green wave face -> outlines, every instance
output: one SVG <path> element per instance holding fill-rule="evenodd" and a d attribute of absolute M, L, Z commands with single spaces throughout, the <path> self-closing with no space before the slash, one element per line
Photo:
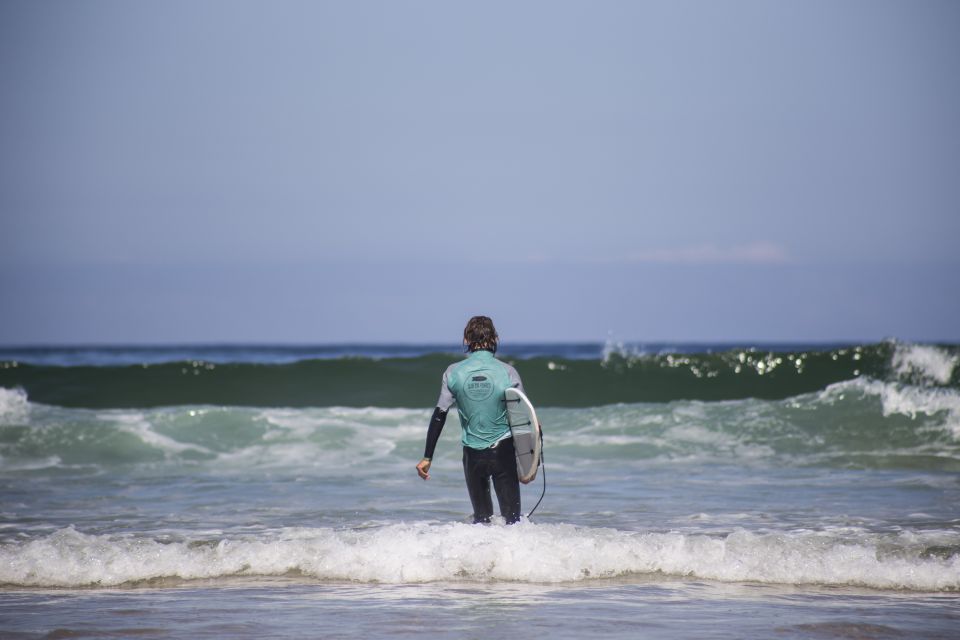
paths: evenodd
<path fill-rule="evenodd" d="M 754 350 L 733 350 L 720 353 L 640 355 L 613 352 L 602 359 L 586 360 L 543 357 L 511 360 L 522 375 L 527 392 L 539 407 L 587 407 L 618 403 L 733 400 L 747 398 L 782 399 L 824 389 L 828 385 L 860 377 L 937 387 L 960 388 L 957 364 L 960 347 L 885 343 L 821 351 L 774 352 Z M 133 366 L 35 366 L 8 361 L 0 364 L 0 387 L 24 389 L 32 401 L 68 407 L 123 408 L 192 405 L 315 407 L 332 406 L 431 407 L 437 398 L 441 373 L 454 356 L 435 354 L 409 358 L 352 358 L 311 360 L 285 364 L 217 364 L 199 361 Z"/>

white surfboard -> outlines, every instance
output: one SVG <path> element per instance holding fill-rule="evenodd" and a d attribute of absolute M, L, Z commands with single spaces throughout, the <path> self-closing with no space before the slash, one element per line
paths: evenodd
<path fill-rule="evenodd" d="M 509 423 L 513 437 L 517 460 L 518 474 L 520 481 L 525 484 L 535 479 L 539 466 L 541 454 L 541 441 L 539 425 L 535 410 L 532 404 L 522 391 L 516 388 L 510 388 L 505 391 L 505 399 Z"/>

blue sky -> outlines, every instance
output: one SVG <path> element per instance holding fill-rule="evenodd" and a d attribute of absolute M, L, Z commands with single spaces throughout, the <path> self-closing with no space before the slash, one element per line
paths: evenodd
<path fill-rule="evenodd" d="M 0 4 L 0 293 L 5 300 L 0 343 L 449 341 L 475 312 L 493 315 L 503 335 L 518 340 L 875 340 L 960 340 L 960 73 L 960 4 L 953 2 L 325 2 L 7 2 Z"/>

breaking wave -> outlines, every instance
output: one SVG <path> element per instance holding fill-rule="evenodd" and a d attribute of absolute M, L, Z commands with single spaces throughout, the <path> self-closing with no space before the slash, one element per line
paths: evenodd
<path fill-rule="evenodd" d="M 911 468 L 960 472 L 960 393 L 949 387 L 924 387 L 863 377 L 830 385 L 826 389 L 781 400 L 744 399 L 719 402 L 686 401 L 622 404 L 585 408 L 545 408 L 539 413 L 552 459 L 634 464 L 656 459 L 705 461 L 766 460 L 773 464 L 842 466 L 858 468 Z M 141 409 L 72 409 L 31 402 L 23 390 L 0 389 L 0 471 L 91 465 L 102 468 L 121 464 L 210 465 L 220 468 L 311 468 L 342 469 L 351 464 L 379 461 L 400 463 L 418 454 L 429 415 L 428 409 L 328 407 L 302 408 L 184 406 Z M 460 428 L 454 411 L 443 441 L 455 441 Z"/>
<path fill-rule="evenodd" d="M 25 542 L 12 542 L 0 546 L 0 584 L 42 587 L 110 586 L 160 580 L 295 575 L 310 579 L 383 583 L 416 583 L 440 581 L 507 581 L 544 583 L 567 582 L 645 574 L 659 574 L 721 581 L 850 586 L 929 591 L 955 591 L 960 589 L 960 534 L 953 532 L 874 534 L 852 531 L 785 533 L 754 533 L 739 529 L 725 535 L 642 532 L 525 522 L 512 527 L 414 523 L 345 530 L 321 528 L 285 529 L 246 538 L 200 538 L 160 539 L 127 535 L 92 535 L 68 528 Z"/>
<path fill-rule="evenodd" d="M 915 345 L 891 341 L 876 344 L 817 350 L 791 350 L 731 349 L 719 352 L 675 353 L 645 353 L 618 346 L 607 347 L 602 358 L 554 357 L 543 355 L 509 359 L 519 368 L 527 390 L 538 406 L 583 407 L 611 404 L 684 400 L 718 401 L 750 398 L 783 399 L 824 389 L 829 385 L 862 377 L 889 382 L 960 389 L 957 365 L 960 351 L 956 346 Z M 0 387 L 25 389 L 33 401 L 62 406 L 97 408 L 135 408 L 197 404 L 208 405 L 275 407 L 373 406 L 388 407 L 429 407 L 435 402 L 441 373 L 455 356 L 438 352 L 410 357 L 339 357 L 278 363 L 222 362 L 191 360 L 119 366 L 57 366 L 9 360 L 0 363 Z"/>

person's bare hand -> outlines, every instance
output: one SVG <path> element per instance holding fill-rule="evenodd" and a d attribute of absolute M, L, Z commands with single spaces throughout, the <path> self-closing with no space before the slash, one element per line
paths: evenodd
<path fill-rule="evenodd" d="M 431 461 L 427 459 L 422 459 L 416 466 L 417 472 L 419 477 L 425 480 L 429 479 L 429 470 L 431 465 Z"/>

